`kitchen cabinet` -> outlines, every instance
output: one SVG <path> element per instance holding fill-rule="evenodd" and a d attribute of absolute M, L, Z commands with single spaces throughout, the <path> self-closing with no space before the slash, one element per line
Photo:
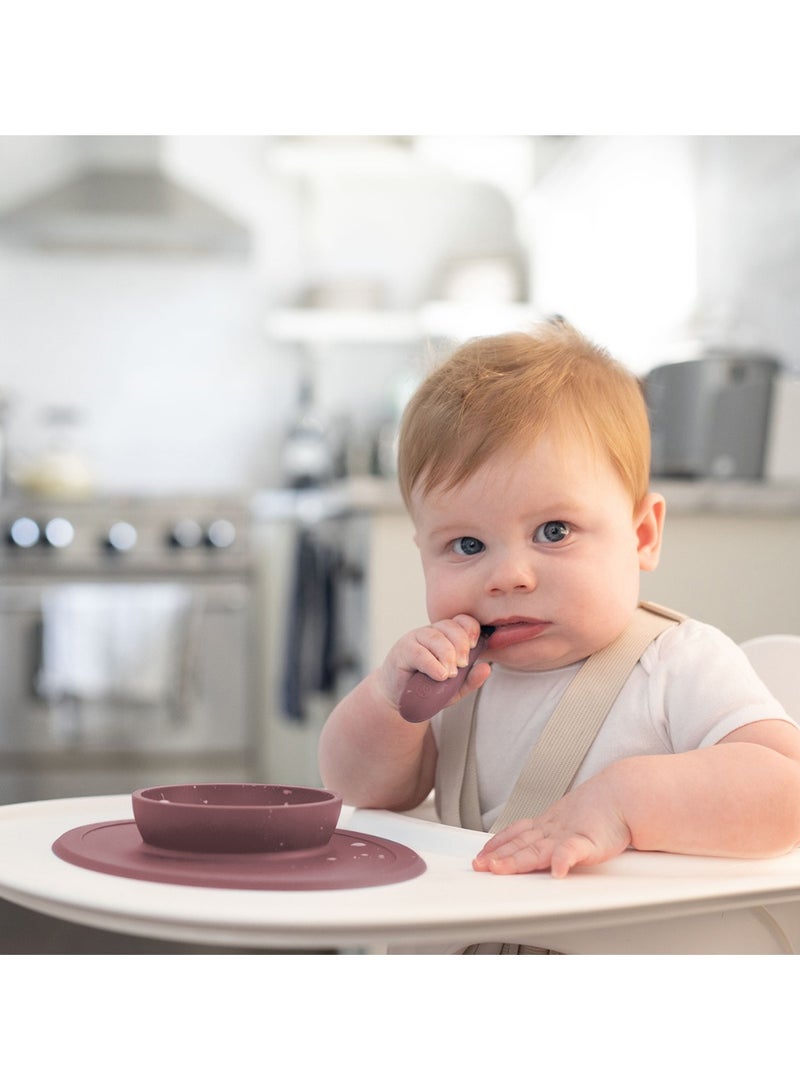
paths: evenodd
<path fill-rule="evenodd" d="M 661 561 L 655 572 L 642 575 L 642 596 L 663 603 L 719 627 L 738 642 L 766 633 L 800 633 L 800 582 L 797 578 L 797 561 L 800 556 L 800 497 L 797 490 L 772 490 L 767 484 L 739 491 L 741 503 L 751 500 L 750 510 L 738 510 L 720 502 L 700 508 L 681 506 L 677 498 L 671 504 L 669 486 L 663 490 L 667 497 L 667 517 Z M 725 496 L 726 486 L 720 486 L 717 496 Z"/>
<path fill-rule="evenodd" d="M 403 633 L 427 623 L 424 580 L 418 550 L 413 538 L 413 524 L 404 509 L 378 511 L 372 518 L 369 537 L 367 614 L 368 620 L 368 640 L 366 648 L 366 658 L 370 669 L 379 665 L 393 644 Z"/>

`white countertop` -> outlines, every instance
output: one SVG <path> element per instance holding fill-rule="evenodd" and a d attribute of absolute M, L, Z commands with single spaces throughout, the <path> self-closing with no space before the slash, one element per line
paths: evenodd
<path fill-rule="evenodd" d="M 251 501 L 251 511 L 256 523 L 284 519 L 316 521 L 320 518 L 355 513 L 399 512 L 405 509 L 396 479 L 363 476 L 346 478 L 321 488 L 301 490 L 283 489 L 267 489 L 256 492 Z M 796 482 L 654 479 L 650 487 L 666 496 L 669 514 L 733 514 L 745 517 L 800 515 L 800 479 Z"/>
<path fill-rule="evenodd" d="M 404 507 L 397 480 L 370 476 L 347 477 L 323 487 L 302 489 L 267 489 L 257 492 L 251 499 L 250 510 L 256 522 L 291 519 L 314 522 L 321 518 L 345 514 L 387 511 L 403 511 Z"/>
<path fill-rule="evenodd" d="M 661 493 L 666 497 L 669 514 L 731 514 L 744 517 L 777 516 L 800 516 L 800 480 L 795 482 L 746 481 L 703 479 L 696 480 L 654 479 L 651 486 L 653 490 Z"/>

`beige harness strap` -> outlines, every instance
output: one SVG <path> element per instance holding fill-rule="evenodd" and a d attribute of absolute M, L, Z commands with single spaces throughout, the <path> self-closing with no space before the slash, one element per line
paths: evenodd
<path fill-rule="evenodd" d="M 540 814 L 567 792 L 587 752 L 631 671 L 649 644 L 665 629 L 683 620 L 685 615 L 651 603 L 641 603 L 628 627 L 612 644 L 589 657 L 568 686 L 526 762 L 504 810 L 489 832 L 496 832 L 519 818 Z M 475 717 L 479 691 L 447 710 L 441 732 L 437 771 L 436 798 L 441 822 L 482 831 L 475 758 Z"/>
<path fill-rule="evenodd" d="M 435 782 L 435 804 L 441 822 L 447 825 L 484 831 L 478 801 L 477 774 L 474 757 L 474 745 L 470 745 L 474 734 L 474 712 L 479 691 L 469 695 L 445 711 L 440 735 Z"/>

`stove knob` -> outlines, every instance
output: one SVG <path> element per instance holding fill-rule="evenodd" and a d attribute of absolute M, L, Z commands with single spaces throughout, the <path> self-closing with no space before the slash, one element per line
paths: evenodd
<path fill-rule="evenodd" d="M 47 522 L 44 531 L 44 540 L 47 545 L 59 548 L 65 548 L 72 544 L 75 536 L 75 531 L 73 525 L 66 519 L 62 517 L 55 517 Z"/>
<path fill-rule="evenodd" d="M 8 543 L 13 546 L 27 549 L 37 544 L 40 540 L 40 529 L 37 523 L 28 517 L 21 517 L 14 520 L 8 531 Z"/>
<path fill-rule="evenodd" d="M 172 528 L 168 538 L 168 543 L 172 548 L 190 549 L 201 545 L 203 541 L 203 530 L 199 523 L 191 519 L 180 519 Z"/>
<path fill-rule="evenodd" d="M 110 527 L 104 544 L 107 549 L 116 552 L 128 552 L 135 546 L 138 538 L 137 531 L 130 523 L 121 521 L 115 523 Z"/>
<path fill-rule="evenodd" d="M 232 546 L 236 538 L 236 530 L 234 526 L 230 521 L 223 519 L 219 519 L 212 522 L 207 528 L 205 536 L 205 542 L 209 547 L 222 549 Z"/>

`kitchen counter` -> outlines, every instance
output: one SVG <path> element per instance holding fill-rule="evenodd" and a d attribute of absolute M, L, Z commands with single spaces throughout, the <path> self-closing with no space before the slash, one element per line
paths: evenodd
<path fill-rule="evenodd" d="M 300 521 L 316 521 L 322 518 L 354 514 L 400 513 L 405 511 L 397 480 L 364 476 L 342 479 L 322 488 L 302 490 L 282 489 L 261 490 L 251 500 L 251 512 L 256 523 L 279 519 L 296 519 Z M 651 488 L 665 495 L 670 515 L 707 514 L 721 513 L 746 517 L 800 515 L 800 480 L 793 482 L 660 479 L 654 479 Z"/>
<path fill-rule="evenodd" d="M 378 513 L 385 512 L 396 513 L 405 511 L 397 480 L 370 476 L 347 477 L 323 487 L 303 489 L 270 489 L 258 491 L 251 500 L 251 512 L 256 524 L 279 520 L 296 520 L 302 522 L 312 522 L 344 515 Z"/>
<path fill-rule="evenodd" d="M 654 479 L 651 488 L 666 497 L 668 514 L 722 514 L 756 518 L 760 516 L 800 516 L 800 480 L 793 482 L 746 481 Z"/>

